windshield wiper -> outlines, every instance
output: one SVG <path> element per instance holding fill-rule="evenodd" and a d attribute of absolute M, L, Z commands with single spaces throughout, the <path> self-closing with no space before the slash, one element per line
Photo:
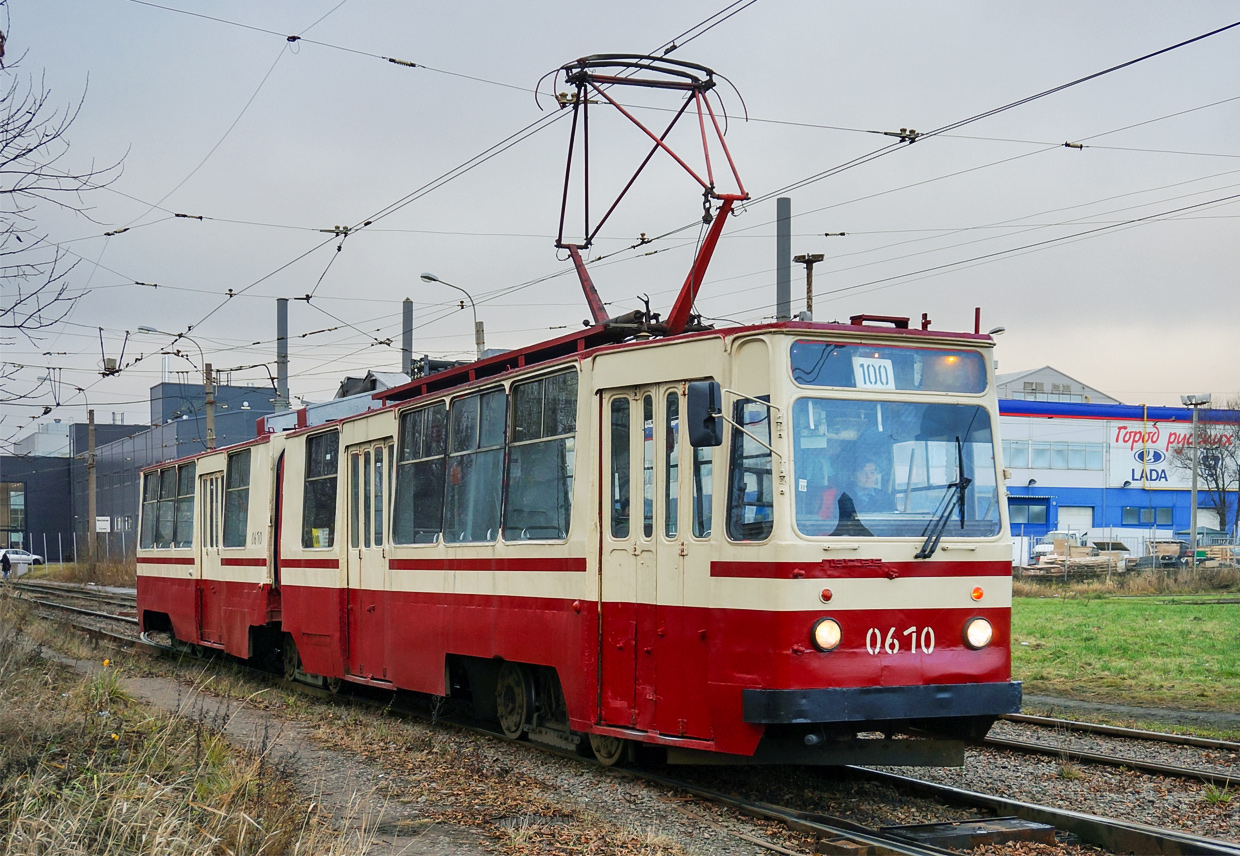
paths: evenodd
<path fill-rule="evenodd" d="M 956 437 L 958 464 L 958 480 L 947 486 L 947 491 L 941 500 L 935 517 L 925 530 L 926 538 L 921 548 L 914 556 L 918 559 L 928 559 L 935 553 L 943 536 L 944 531 L 954 511 L 959 508 L 960 526 L 964 529 L 965 517 L 965 504 L 966 492 L 972 480 L 964 475 L 964 462 L 962 444 L 959 437 Z"/>

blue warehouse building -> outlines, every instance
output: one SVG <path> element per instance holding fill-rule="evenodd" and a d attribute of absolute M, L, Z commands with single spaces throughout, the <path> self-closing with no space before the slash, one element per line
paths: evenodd
<path fill-rule="evenodd" d="M 1133 556 L 1144 555 L 1148 541 L 1184 538 L 1191 525 L 1191 468 L 1178 450 L 1192 443 L 1192 409 L 1122 404 L 1047 367 L 1039 375 L 1055 378 L 1055 383 L 1020 381 L 1037 373 L 998 376 L 1004 467 L 1011 473 L 1006 486 L 1016 562 L 1028 561 L 1030 546 L 1050 531 L 1072 531 L 1088 535 L 1090 541 L 1122 542 Z M 1234 481 L 1228 494 L 1228 519 L 1220 520 L 1203 478 L 1198 487 L 1198 531 L 1211 537 L 1232 539 L 1237 496 Z M 1198 414 L 1201 436 L 1229 445 L 1240 441 L 1240 411 L 1201 409 Z M 1203 439 L 1200 468 L 1217 462 Z"/>

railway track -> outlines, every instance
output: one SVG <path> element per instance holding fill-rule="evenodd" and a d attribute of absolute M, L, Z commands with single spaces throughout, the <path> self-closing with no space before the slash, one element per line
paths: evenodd
<path fill-rule="evenodd" d="M 22 581 L 9 583 L 13 590 L 31 598 L 53 599 L 57 602 L 68 600 L 84 603 L 91 603 L 111 608 L 120 614 L 136 615 L 136 591 L 112 588 L 103 589 L 92 586 L 88 587 L 47 581 Z"/>
<path fill-rule="evenodd" d="M 873 780 L 922 793 L 960 805 L 965 804 L 992 811 L 1001 816 L 1015 816 L 1030 821 L 1047 824 L 1076 836 L 1083 842 L 1103 848 L 1113 853 L 1183 854 L 1207 854 L 1211 856 L 1239 856 L 1240 844 L 1193 835 L 1176 830 L 1163 829 L 1127 820 L 1100 817 L 1095 815 L 984 794 L 895 774 L 865 769 L 860 772 Z"/>
<path fill-rule="evenodd" d="M 850 775 L 953 805 L 976 809 L 980 816 L 961 834 L 965 836 L 1023 835 L 1040 825 L 1058 830 L 1058 841 L 1077 840 L 1117 853 L 1203 854 L 1210 856 L 1240 856 L 1240 844 L 1201 837 L 1184 832 L 984 794 L 901 775 L 863 768 L 850 768 Z M 940 840 L 959 841 L 950 837 L 951 828 L 962 829 L 962 823 L 925 824 L 916 831 L 924 840 L 913 840 L 911 829 L 866 826 L 838 816 L 770 803 L 696 783 L 692 779 L 649 770 L 612 768 L 611 774 L 632 777 L 749 815 L 779 822 L 794 831 L 817 838 L 819 853 L 915 854 L 919 856 L 960 852 L 928 842 L 941 830 Z M 56 602 L 55 598 L 80 601 L 82 592 L 66 591 L 61 587 L 22 587 L 9 592 L 54 613 L 81 631 L 114 644 L 141 648 L 155 653 L 174 652 L 173 647 L 138 635 L 136 618 Z M 1136 766 L 1136 760 L 1101 755 L 1095 761 L 1088 753 L 1070 752 L 1070 756 L 1089 763 L 1108 763 L 1168 775 L 1214 781 L 1225 786 L 1226 777 L 1203 771 L 1157 765 Z M 1155 742 L 1168 736 L 1149 732 L 1128 733 L 1128 729 L 1022 716 L 1014 721 L 1060 729 L 1069 729 Z M 391 699 L 374 699 L 361 695 L 349 695 L 350 702 L 426 720 L 426 713 L 394 705 Z M 1064 755 L 1063 747 L 1031 744 L 1036 750 L 1006 739 L 987 740 L 997 749 Z M 459 718 L 438 716 L 434 719 L 474 733 L 504 739 L 499 732 Z M 1172 736 L 1175 743 L 1223 751 L 1240 750 L 1240 744 Z M 289 682 L 263 671 L 263 677 L 321 698 L 334 695 L 329 691 Z M 132 600 L 114 592 L 93 599 L 101 606 L 109 604 L 116 609 L 132 608 Z M 573 752 L 532 743 L 531 747 L 555 755 L 573 757 Z M 81 618 L 119 623 L 110 630 L 81 622 Z M 769 850 L 792 853 L 767 842 L 756 841 Z M 1022 826 L 1004 818 L 1018 818 Z"/>

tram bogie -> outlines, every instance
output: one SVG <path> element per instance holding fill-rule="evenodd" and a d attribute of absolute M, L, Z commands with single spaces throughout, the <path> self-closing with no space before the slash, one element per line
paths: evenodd
<path fill-rule="evenodd" d="M 624 760 L 639 746 L 658 746 L 673 762 L 960 763 L 963 741 L 983 734 L 994 717 L 1018 709 L 1021 689 L 1010 677 L 1010 555 L 987 336 L 788 322 L 643 341 L 623 341 L 598 327 L 548 346 L 504 355 L 382 393 L 382 407 L 322 425 L 309 425 L 144 471 L 138 608 L 145 627 L 244 658 L 265 658 L 292 678 L 466 696 L 508 736 L 592 750 L 605 764 Z M 873 738 L 884 732 L 938 737 L 916 740 Z"/>

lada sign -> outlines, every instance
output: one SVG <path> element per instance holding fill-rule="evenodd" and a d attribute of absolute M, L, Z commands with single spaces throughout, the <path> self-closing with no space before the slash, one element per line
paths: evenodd
<path fill-rule="evenodd" d="M 1166 463 L 1167 455 L 1159 449 L 1140 449 L 1133 453 L 1133 457 L 1140 468 L 1132 468 L 1131 481 L 1148 481 L 1152 482 L 1159 481 L 1164 482 L 1168 481 L 1166 468 L 1157 466 Z"/>
<path fill-rule="evenodd" d="M 1135 423 L 1111 423 L 1109 431 L 1111 446 L 1112 476 L 1138 485 L 1183 488 L 1188 487 L 1188 473 L 1185 467 L 1176 465 L 1174 458 L 1175 454 L 1193 445 L 1192 427 L 1178 423 L 1163 425 L 1156 422 Z M 1233 438 L 1230 434 L 1213 432 L 1203 425 L 1200 431 L 1200 447 L 1204 450 L 1232 445 Z"/>

